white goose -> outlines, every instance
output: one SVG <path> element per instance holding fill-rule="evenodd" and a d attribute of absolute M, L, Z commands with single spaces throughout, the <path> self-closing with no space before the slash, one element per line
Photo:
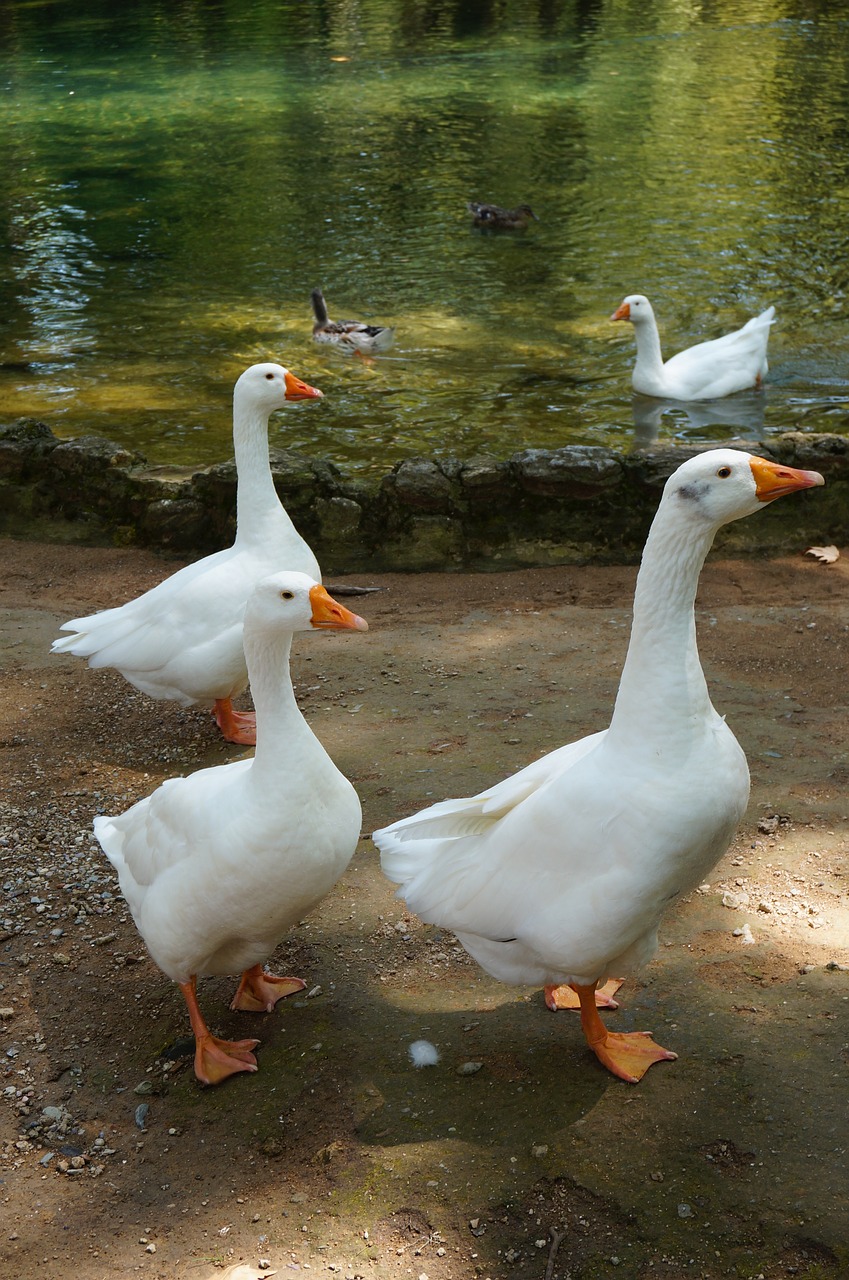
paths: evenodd
<path fill-rule="evenodd" d="M 630 321 L 634 326 L 637 349 L 637 359 L 632 375 L 633 389 L 642 395 L 683 400 L 705 400 L 718 398 L 761 385 L 768 370 L 766 351 L 770 329 L 776 310 L 772 306 L 737 330 L 716 339 L 697 344 L 663 361 L 657 324 L 650 302 L 643 295 L 629 295 L 623 301 L 610 319 Z"/>
<path fill-rule="evenodd" d="M 195 998 L 197 974 L 243 974 L 231 1008 L 252 1011 L 271 1010 L 278 999 L 304 988 L 302 980 L 266 974 L 261 965 L 287 931 L 328 893 L 345 870 L 359 839 L 361 811 L 356 791 L 335 766 L 298 709 L 288 671 L 292 633 L 314 628 L 368 630 L 366 622 L 334 601 L 309 575 L 283 572 L 264 579 L 252 591 L 244 615 L 244 645 L 257 714 L 256 755 L 169 781 L 119 816 L 94 818 L 95 835 L 118 873 L 120 887 L 152 958 L 183 991 L 196 1041 L 195 1072 L 202 1083 L 216 1083 L 235 1072 L 256 1070 L 255 1039 L 231 1042 L 211 1036 Z"/>
<path fill-rule="evenodd" d="M 472 798 L 445 801 L 373 833 L 387 877 L 401 886 L 397 893 L 424 920 L 453 930 L 464 947 L 490 975 L 509 983 L 546 985 L 549 1004 L 556 1006 L 558 984 L 570 984 L 579 998 L 584 1035 L 597 1056 L 614 1074 L 630 1082 L 638 1080 L 652 1063 L 677 1056 L 655 1044 L 647 1033 L 608 1034 L 597 1012 L 596 988 L 609 977 L 645 964 L 656 951 L 658 921 L 669 902 L 698 883 L 723 854 L 746 807 L 750 783 L 745 757 L 729 728 L 711 704 L 696 646 L 694 601 L 700 569 L 718 528 L 789 492 L 824 483 L 819 473 L 790 469 L 742 452 L 721 448 L 688 460 L 668 480 L 646 544 L 636 587 L 631 638 L 610 727 L 552 752 L 501 783 Z M 598 1003 L 614 1003 L 600 990 Z"/>
<path fill-rule="evenodd" d="M 263 363 L 248 367 L 235 384 L 233 403 L 233 436 L 237 475 L 237 531 L 233 545 L 181 569 L 147 592 L 121 606 L 66 622 L 59 630 L 73 633 L 56 639 L 51 651 L 85 657 L 92 668 L 114 667 L 135 687 L 154 698 L 214 707 L 215 718 L 226 740 L 250 746 L 255 742 L 254 714 L 235 712 L 231 700 L 247 687 L 248 679 L 242 644 L 242 619 L 248 594 L 258 581 L 276 570 L 293 569 L 320 580 L 320 569 L 311 548 L 299 534 L 276 494 L 269 461 L 267 419 L 287 402 L 321 398 L 323 394 L 277 364 Z"/>

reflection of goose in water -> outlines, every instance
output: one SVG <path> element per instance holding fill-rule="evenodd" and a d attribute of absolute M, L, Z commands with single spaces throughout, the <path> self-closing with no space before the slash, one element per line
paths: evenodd
<path fill-rule="evenodd" d="M 711 402 L 680 401 L 675 399 L 660 401 L 639 395 L 633 396 L 632 403 L 635 431 L 634 444 L 643 448 L 655 442 L 659 436 L 662 418 L 667 414 L 676 427 L 669 434 L 702 432 L 716 426 L 734 427 L 738 435 L 751 439 L 761 439 L 763 434 L 766 402 L 765 393 L 752 390 Z M 716 432 L 707 430 L 708 439 L 716 439 Z"/>

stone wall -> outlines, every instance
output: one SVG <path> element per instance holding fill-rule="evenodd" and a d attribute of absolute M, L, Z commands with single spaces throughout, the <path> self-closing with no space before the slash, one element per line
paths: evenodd
<path fill-rule="evenodd" d="M 327 573 L 469 569 L 486 570 L 568 563 L 637 561 L 665 479 L 686 458 L 702 450 L 671 447 L 620 453 L 600 447 L 571 446 L 556 450 L 526 449 L 505 459 L 482 455 L 469 460 L 408 458 L 379 479 L 363 481 L 329 463 L 289 451 L 271 449 L 272 467 L 278 494 Z M 60 441 L 43 422 L 20 420 L 0 427 L 0 531 L 6 534 L 95 543 L 138 544 L 193 556 L 228 546 L 234 534 L 236 472 L 233 461 L 198 470 L 150 465 L 143 456 L 96 435 Z M 764 553 L 804 550 L 809 544 L 845 543 L 849 534 L 849 437 L 790 432 L 767 441 L 739 446 L 786 464 L 822 471 L 827 489 L 801 493 L 776 503 L 755 519 L 740 521 L 721 531 L 718 543 L 728 551 L 753 550 Z"/>

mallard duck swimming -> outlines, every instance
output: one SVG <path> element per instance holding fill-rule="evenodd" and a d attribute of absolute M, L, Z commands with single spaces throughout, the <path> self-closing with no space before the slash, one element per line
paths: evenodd
<path fill-rule="evenodd" d="M 237 530 L 233 545 L 183 568 L 147 592 L 121 606 L 66 622 L 60 630 L 73 633 L 53 641 L 52 651 L 85 657 L 92 668 L 115 667 L 132 685 L 152 697 L 190 705 L 213 706 L 216 721 L 227 740 L 248 746 L 255 741 L 254 714 L 235 712 L 231 700 L 247 688 L 248 676 L 242 645 L 242 619 L 247 599 L 256 582 L 276 570 L 295 569 L 319 580 L 321 573 L 313 552 L 295 528 L 275 490 L 268 454 L 268 415 L 291 401 L 322 398 L 322 393 L 275 363 L 251 365 L 236 382 L 233 401 L 233 436 L 237 475 Z"/>
<path fill-rule="evenodd" d="M 270 1011 L 278 1000 L 305 987 L 302 979 L 276 977 L 261 967 L 285 933 L 328 893 L 347 867 L 359 839 L 361 812 L 355 789 L 336 767 L 298 709 L 288 670 L 293 632 L 332 629 L 368 630 L 366 622 L 337 603 L 309 575 L 281 572 L 254 585 L 244 611 L 244 647 L 257 716 L 256 755 L 169 780 L 118 817 L 95 817 L 94 833 L 114 868 L 138 929 L 155 963 L 182 988 L 196 1042 L 195 1073 L 203 1083 L 214 1084 L 237 1072 L 256 1070 L 255 1039 L 230 1042 L 211 1036 L 195 997 L 197 975 L 243 973 L 231 1009 Z"/>
<path fill-rule="evenodd" d="M 493 229 L 522 230 L 526 229 L 531 220 L 539 220 L 528 204 L 520 205 L 513 209 L 505 209 L 493 204 L 474 202 L 468 202 L 467 208 L 472 215 L 474 226 Z"/>
<path fill-rule="evenodd" d="M 394 329 L 382 326 L 370 325 L 351 320 L 333 321 L 329 319 L 326 303 L 321 289 L 316 288 L 311 291 L 311 299 L 315 320 L 313 327 L 313 337 L 316 342 L 334 344 L 345 350 L 367 355 L 383 352 L 391 346 L 394 338 Z"/>
<path fill-rule="evenodd" d="M 556 750 L 473 798 L 443 801 L 374 833 L 384 871 L 411 909 L 425 921 L 453 930 L 464 947 L 490 975 L 507 983 L 544 985 L 550 1006 L 558 1006 L 556 987 L 569 983 L 578 998 L 585 1038 L 601 1062 L 621 1079 L 635 1083 L 653 1063 L 676 1057 L 643 1033 L 608 1033 L 597 1011 L 596 991 L 607 979 L 646 964 L 656 952 L 658 922 L 670 902 L 699 883 L 726 851 L 748 802 L 749 778 L 745 755 L 724 720 L 712 706 L 697 651 L 694 602 L 701 566 L 719 527 L 749 515 L 780 496 L 824 483 L 819 473 L 785 467 L 743 452 L 720 448 L 687 460 L 668 480 L 646 544 L 636 586 L 631 637 L 610 727 Z M 598 1002 L 613 1005 L 613 987 L 603 988 Z"/>
<path fill-rule="evenodd" d="M 637 348 L 637 359 L 632 375 L 632 384 L 635 391 L 642 395 L 688 401 L 713 399 L 760 386 L 768 370 L 766 351 L 770 329 L 776 310 L 772 306 L 737 330 L 716 339 L 697 344 L 663 361 L 657 324 L 650 302 L 643 295 L 630 295 L 623 300 L 610 319 L 630 321 L 634 325 Z"/>

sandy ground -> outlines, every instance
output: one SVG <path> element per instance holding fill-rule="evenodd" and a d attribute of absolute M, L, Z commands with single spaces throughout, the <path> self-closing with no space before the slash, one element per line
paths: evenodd
<path fill-rule="evenodd" d="M 408 916 L 379 871 L 369 831 L 438 797 L 474 792 L 565 741 L 607 724 L 627 640 L 635 569 L 571 568 L 493 575 L 359 576 L 383 590 L 356 603 L 371 624 L 369 635 L 318 635 L 299 639 L 293 667 L 300 701 L 313 727 L 362 795 L 365 833 L 349 871 L 319 911 L 282 942 L 273 967 L 305 978 L 308 990 L 265 1017 L 228 1012 L 232 981 L 203 980 L 200 1001 L 219 1034 L 260 1036 L 259 1072 L 204 1090 L 192 1076 L 183 999 L 148 958 L 90 829 L 94 813 L 119 811 L 165 778 L 240 754 L 220 741 L 208 714 L 151 703 L 114 675 L 47 652 L 60 620 L 138 595 L 176 565 L 137 551 L 0 542 L 4 665 L 1 717 L 0 912 L 0 1274 L 8 1277 L 89 1280 L 133 1274 L 164 1280 L 204 1280 L 237 1263 L 284 1275 L 462 1280 L 466 1278 L 849 1277 L 849 904 L 847 900 L 849 561 L 708 561 L 698 599 L 700 644 L 711 690 L 750 758 L 753 801 L 736 843 L 705 886 L 666 915 L 658 958 L 622 989 L 615 1027 L 650 1029 L 681 1056 L 629 1087 L 605 1073 L 585 1047 L 575 1014 L 547 1012 L 539 991 L 503 987 L 482 974 L 449 936 Z M 439 1065 L 416 1071 L 407 1049 L 419 1037 L 439 1047 Z"/>

